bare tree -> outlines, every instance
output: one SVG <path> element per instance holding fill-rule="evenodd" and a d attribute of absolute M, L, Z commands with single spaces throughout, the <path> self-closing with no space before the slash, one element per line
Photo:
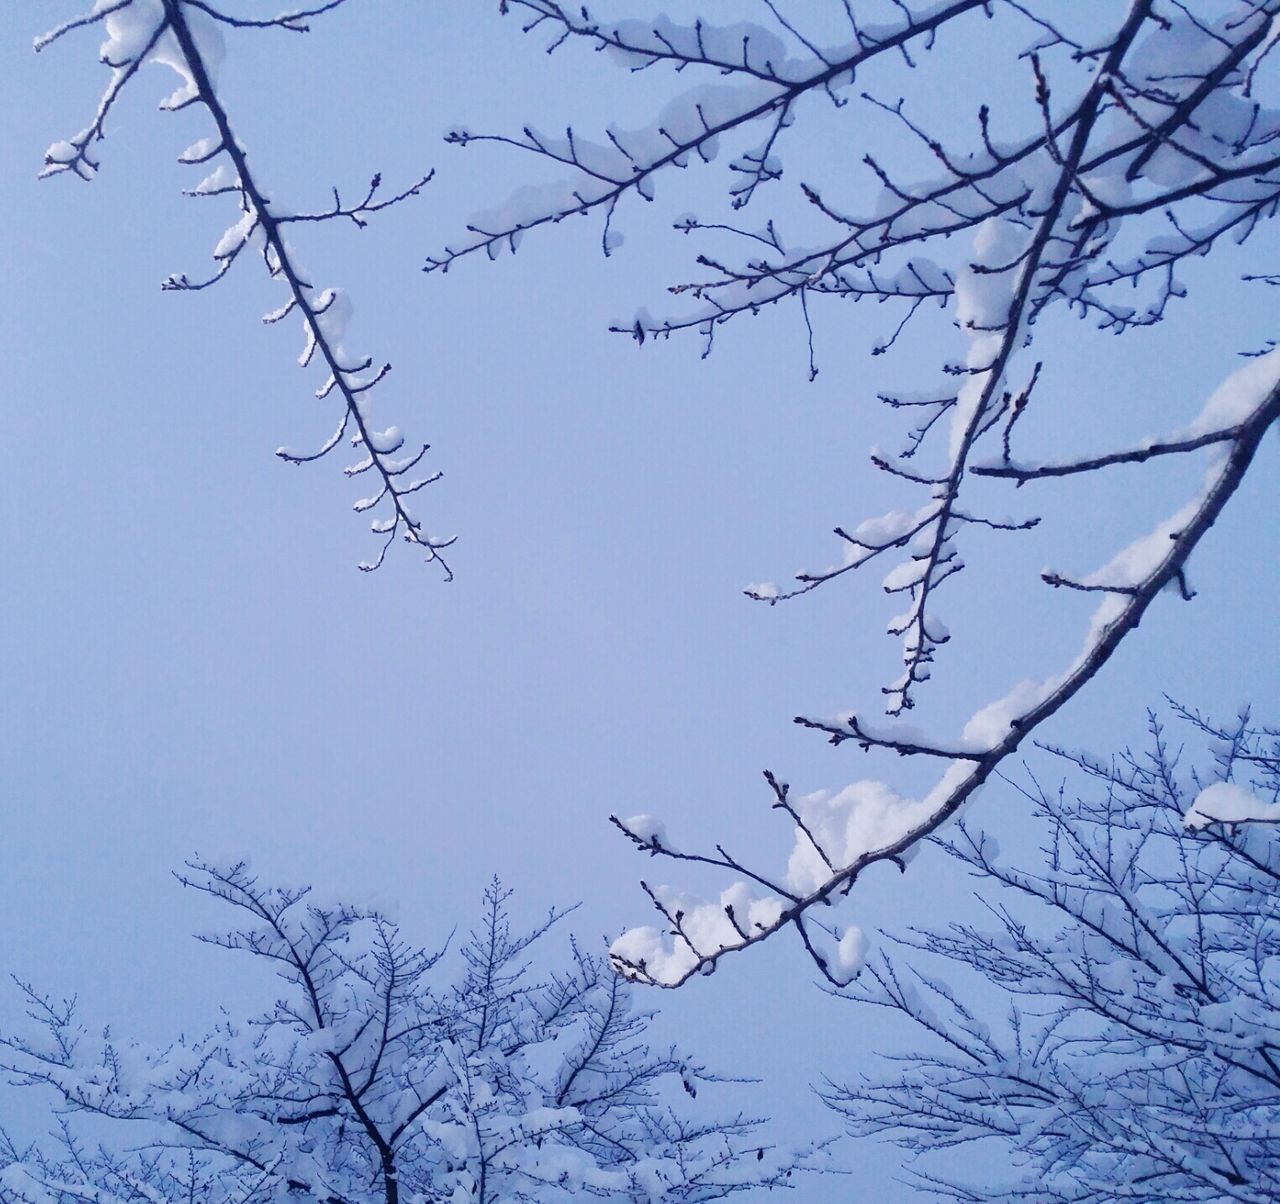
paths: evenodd
<path fill-rule="evenodd" d="M 362 228 L 378 213 L 419 194 L 432 175 L 423 176 L 397 194 L 388 195 L 376 173 L 358 201 L 344 200 L 335 187 L 330 208 L 312 212 L 291 210 L 267 197 L 250 167 L 246 149 L 233 133 L 231 119 L 214 85 L 216 69 L 224 54 L 224 29 L 307 33 L 309 20 L 342 6 L 347 0 L 330 0 L 265 19 L 236 17 L 203 0 L 100 0 L 86 15 L 68 21 L 35 40 L 39 52 L 69 34 L 101 25 L 108 35 L 99 56 L 112 75 L 90 124 L 71 138 L 54 143 L 46 154 L 44 176 L 70 172 L 87 181 L 99 168 L 98 149 L 117 99 L 147 63 L 169 66 L 183 84 L 160 104 L 168 112 L 202 104 L 214 131 L 184 150 L 179 161 L 202 168 L 205 177 L 185 195 L 193 197 L 234 197 L 241 213 L 214 248 L 215 270 L 207 278 L 173 274 L 161 284 L 167 291 L 198 292 L 220 281 L 246 251 L 260 255 L 271 277 L 287 288 L 285 303 L 263 317 L 270 324 L 294 315 L 301 319 L 304 341 L 300 366 L 318 365 L 323 375 L 315 397 L 340 401 L 341 412 L 336 431 L 314 452 L 279 448 L 276 454 L 288 463 L 303 464 L 325 457 L 349 436 L 358 458 L 344 470 L 349 477 L 371 474 L 374 492 L 354 503 L 356 512 L 374 512 L 372 531 L 385 539 L 378 557 L 359 566 L 368 571 L 379 566 L 397 534 L 421 548 L 450 575 L 440 552 L 453 541 L 430 536 L 410 508 L 409 497 L 441 474 L 414 475 L 429 446 L 405 453 L 405 439 L 396 426 L 379 429 L 372 422 L 372 390 L 389 374 L 392 365 L 349 353 L 343 346 L 344 331 L 353 307 L 343 290 L 315 286 L 286 237 L 292 226 L 347 220 Z"/>
<path fill-rule="evenodd" d="M 512 928 L 506 891 L 495 881 L 485 893 L 482 919 L 461 947 L 461 974 L 434 985 L 445 951 L 414 946 L 385 915 L 361 907 L 312 903 L 307 890 L 265 886 L 244 867 L 191 862 L 179 880 L 235 910 L 237 926 L 199 939 L 270 966 L 282 982 L 280 998 L 260 1017 L 225 1021 L 202 1038 L 152 1047 L 87 1031 L 74 1008 L 21 984 L 32 1024 L 28 1033 L 0 1035 L 3 1069 L 21 1085 L 53 1091 L 57 1126 L 52 1147 L 19 1148 L 11 1138 L 0 1139 L 0 1200 L 7 1204 L 200 1200 L 209 1204 L 245 1204 L 308 1197 L 335 1204 L 410 1201 L 566 1201 L 583 1197 L 643 1201 L 711 1201 L 763 1186 L 786 1186 L 798 1165 L 817 1161 L 777 1147 L 760 1134 L 762 1122 L 739 1113 L 725 1117 L 692 1114 L 688 1098 L 717 1078 L 678 1049 L 655 1050 L 645 1036 L 651 1014 L 634 1010 L 627 986 L 599 959 L 573 943 L 567 965 L 542 977 L 530 970 L 531 947 L 566 913 L 553 911 L 526 932 Z M 95 1146 L 76 1124 L 95 1117 L 109 1122 L 104 1142 Z"/>
<path fill-rule="evenodd" d="M 684 307 L 617 327 L 640 342 L 695 331 L 710 351 L 718 331 L 743 316 L 794 301 L 806 321 L 818 302 L 873 300 L 899 312 L 898 326 L 874 351 L 892 352 L 904 329 L 939 313 L 955 348 L 936 373 L 881 399 L 907 421 L 899 455 L 872 454 L 879 471 L 920 491 L 920 505 L 835 529 L 842 558 L 783 587 L 751 586 L 749 595 L 774 605 L 896 557 L 882 585 L 900 604 L 888 630 L 903 640 L 903 674 L 883 688 L 890 716 L 909 710 L 949 636 L 936 607 L 943 585 L 964 567 L 959 545 L 972 527 L 1011 532 L 1035 524 L 983 513 L 970 486 L 976 476 L 1024 485 L 1052 477 L 1076 478 L 1080 489 L 1112 466 L 1164 462 L 1208 453 L 1204 484 L 1164 523 L 1089 576 L 1046 571 L 1046 584 L 1101 596 L 1079 657 L 1054 677 L 1024 684 L 976 714 L 959 740 L 936 739 L 854 714 L 796 719 L 836 743 L 943 761 L 947 770 L 926 797 L 908 800 L 878 783 L 859 782 L 836 797 L 795 797 L 770 774 L 771 802 L 794 826 L 794 848 L 786 874 L 746 867 L 722 847 L 706 853 L 682 853 L 648 815 L 614 821 L 647 854 L 717 866 L 738 879 L 718 900 L 647 886 L 662 927 L 636 929 L 614 945 L 615 965 L 631 978 L 670 987 L 713 968 L 722 955 L 794 926 L 826 976 L 844 982 L 860 965 L 862 937 L 852 928 L 832 948 L 813 910 L 845 894 L 868 863 L 901 858 L 960 809 L 1030 734 L 1092 680 L 1166 586 L 1190 599 L 1186 562 L 1232 496 L 1280 410 L 1280 354 L 1270 350 L 1227 378 L 1202 409 L 1156 438 L 1059 463 L 1017 448 L 1039 380 L 1077 367 L 1037 340 L 1039 321 L 1056 307 L 1118 334 L 1155 324 L 1187 294 L 1182 268 L 1256 232 L 1280 205 L 1280 115 L 1273 103 L 1277 0 L 1130 0 L 1126 4 L 1061 6 L 1032 0 L 836 0 L 824 7 L 763 0 L 764 26 L 651 18 L 611 20 L 554 0 L 503 0 L 501 6 L 552 51 L 572 42 L 603 53 L 630 71 L 673 72 L 706 81 L 674 95 L 648 129 L 493 134 L 457 129 L 449 139 L 460 146 L 500 145 L 567 172 L 565 183 L 521 190 L 509 204 L 473 220 L 466 237 L 427 260 L 427 271 L 445 271 L 466 257 L 515 249 L 523 236 L 572 216 L 599 214 L 605 253 L 618 244 L 618 210 L 632 198 L 652 199 L 658 176 L 711 162 L 729 143 L 727 210 L 712 217 L 681 217 L 676 228 L 705 241 L 695 274 L 670 288 Z M 944 69 L 980 61 L 994 99 L 978 107 L 969 136 L 927 129 L 911 100 L 947 86 Z M 745 218 L 784 177 L 782 155 L 825 107 L 828 187 L 804 180 L 787 217 Z M 860 149 L 877 122 L 898 132 L 890 151 L 928 163 L 923 172 Z M 1119 401 L 1074 377 L 1068 403 L 1084 418 Z M 837 196 L 861 157 L 866 189 Z M 829 44 L 804 29 L 843 25 Z"/>
<path fill-rule="evenodd" d="M 936 1172 L 943 1160 L 923 1159 L 919 1184 L 955 1199 L 1097 1201 L 1136 1199 L 1270 1201 L 1280 1195 L 1280 945 L 1280 845 L 1274 827 L 1205 817 L 1206 804 L 1235 792 L 1274 814 L 1280 791 L 1280 731 L 1253 724 L 1247 710 L 1226 727 L 1177 708 L 1213 754 L 1206 767 L 1191 768 L 1155 715 L 1150 718 L 1151 751 L 1100 759 L 1058 751 L 1099 797 L 1031 784 L 1021 790 L 1034 805 L 1044 836 L 1042 866 L 1017 868 L 988 835 L 959 823 L 939 844 L 975 876 L 993 928 L 957 923 L 897 940 L 902 956 L 876 958 L 851 990 L 853 999 L 907 1016 L 929 1041 L 926 1050 L 892 1058 L 885 1072 L 827 1088 L 826 1098 L 860 1134 L 885 1133 L 917 1155 L 993 1139 L 1006 1149 L 986 1165 L 1010 1165 L 1013 1174 L 966 1185 Z"/>

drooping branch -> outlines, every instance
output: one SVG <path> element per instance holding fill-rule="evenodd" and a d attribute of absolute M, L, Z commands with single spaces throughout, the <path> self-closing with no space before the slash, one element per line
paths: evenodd
<path fill-rule="evenodd" d="M 173 110 L 195 103 L 203 105 L 215 126 L 215 135 L 194 144 L 180 160 L 196 166 L 221 161 L 188 196 L 237 196 L 242 218 L 224 234 L 214 252 L 216 271 L 200 281 L 178 273 L 162 285 L 168 291 L 201 291 L 222 279 L 248 249 L 260 254 L 272 277 L 288 287 L 288 302 L 263 319 L 273 323 L 295 312 L 302 319 L 306 344 L 299 364 L 320 363 L 327 375 L 316 395 L 321 399 L 334 395 L 342 401 L 342 416 L 334 435 L 313 453 L 281 448 L 277 454 L 288 463 L 302 464 L 328 455 L 346 435 L 363 456 L 345 470 L 350 477 L 372 471 L 376 491 L 354 504 L 358 513 L 382 506 L 386 515 L 372 520 L 372 530 L 386 538 L 376 559 L 360 563 L 365 571 L 378 567 L 397 535 L 418 546 L 451 577 L 441 553 L 453 540 L 429 535 L 409 507 L 410 496 L 439 478 L 439 472 L 416 476 L 412 472 L 429 448 L 403 456 L 404 440 L 395 426 L 379 431 L 371 422 L 370 394 L 390 371 L 390 363 L 375 368 L 372 359 L 351 356 L 343 349 L 342 336 L 351 308 L 346 296 L 335 289 L 318 289 L 306 278 L 283 234 L 286 225 L 346 219 L 363 228 L 371 216 L 419 194 L 430 174 L 392 196 L 380 196 L 381 176 L 376 174 L 361 202 L 344 205 L 335 188 L 333 209 L 317 213 L 291 213 L 270 204 L 256 179 L 213 82 L 207 48 L 218 45 L 217 26 L 306 32 L 306 21 L 339 7 L 346 0 L 337 0 L 263 20 L 235 18 L 200 0 L 165 0 L 153 7 L 122 0 L 55 29 L 35 44 L 39 50 L 82 26 L 105 21 L 109 36 L 105 57 L 114 74 L 91 126 L 67 142 L 55 144 L 48 153 L 44 175 L 69 170 L 89 179 L 99 166 L 89 147 L 104 137 L 106 119 L 122 89 L 146 61 L 166 62 L 186 83 L 161 106 Z M 193 17 L 206 23 L 202 31 L 193 29 Z"/>

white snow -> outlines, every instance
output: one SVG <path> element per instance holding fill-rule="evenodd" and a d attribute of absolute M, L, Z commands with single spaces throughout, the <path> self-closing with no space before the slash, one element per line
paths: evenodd
<path fill-rule="evenodd" d="M 1059 682 L 1061 678 L 1050 678 L 1045 680 L 1026 679 L 1020 682 L 1003 697 L 983 707 L 970 718 L 963 729 L 963 746 L 969 750 L 983 752 L 996 746 L 1008 735 L 1012 721 L 1026 714 L 1042 702 Z"/>
<path fill-rule="evenodd" d="M 834 973 L 838 967 L 839 975 L 846 983 L 852 981 L 861 970 L 865 963 L 869 945 L 869 940 L 863 930 L 851 924 L 837 944 L 837 964 L 831 968 Z"/>
<path fill-rule="evenodd" d="M 1010 314 L 1014 294 L 1023 272 L 1019 256 L 1027 245 L 1028 232 L 1004 217 L 994 217 L 982 222 L 974 237 L 974 260 L 956 273 L 955 300 L 957 320 L 970 338 L 965 364 L 970 373 L 960 389 L 951 421 L 950 456 L 953 464 L 960 453 L 965 435 L 991 382 L 991 370 L 1008 335 L 1004 327 Z"/>
<path fill-rule="evenodd" d="M 228 188 L 235 187 L 239 182 L 235 172 L 230 165 L 225 163 L 219 165 L 210 173 L 191 191 L 195 194 L 202 195 Z"/>
<path fill-rule="evenodd" d="M 1221 383 L 1211 396 L 1198 417 L 1173 439 L 1192 438 L 1200 435 L 1233 427 L 1245 420 L 1265 399 L 1280 381 L 1280 347 L 1264 355 L 1250 359 Z"/>
<path fill-rule="evenodd" d="M 869 941 L 865 933 L 857 926 L 849 926 L 842 937 L 834 940 L 821 926 L 806 922 L 805 931 L 809 943 L 820 958 L 827 975 L 839 985 L 846 986 L 856 978 L 864 966 L 869 948 Z"/>
<path fill-rule="evenodd" d="M 218 260 L 224 259 L 236 252 L 247 241 L 257 225 L 257 214 L 251 210 L 246 210 L 239 219 L 225 230 L 214 250 L 213 257 Z"/>
<path fill-rule="evenodd" d="M 1249 791 L 1232 782 L 1218 782 L 1200 791 L 1184 818 L 1185 826 L 1192 830 L 1200 830 L 1214 823 L 1242 823 L 1253 822 L 1280 823 L 1280 802 L 1265 802 Z"/>
<path fill-rule="evenodd" d="M 671 938 L 649 926 L 629 930 L 614 942 L 610 950 L 611 955 L 643 970 L 647 976 L 658 982 L 673 983 L 687 976 L 703 957 L 743 946 L 750 937 L 775 927 L 784 910 L 783 900 L 773 896 L 760 896 L 744 883 L 732 883 L 715 901 L 698 900 L 667 886 L 654 887 L 654 894 L 668 912 L 677 918 L 683 936 Z"/>
<path fill-rule="evenodd" d="M 217 137 L 207 136 L 198 140 L 186 148 L 179 157 L 179 162 L 189 164 L 202 162 L 210 157 L 220 149 L 220 141 Z"/>
<path fill-rule="evenodd" d="M 664 822 L 648 814 L 641 814 L 621 820 L 621 824 L 625 829 L 639 840 L 649 844 L 656 844 L 669 851 L 675 851 L 675 847 L 669 840 Z"/>
<path fill-rule="evenodd" d="M 798 830 L 784 880 L 787 887 L 802 896 L 815 892 L 832 876 L 831 866 L 841 869 L 850 865 L 862 855 L 891 846 L 928 815 L 923 801 L 905 798 L 885 782 L 861 779 L 837 792 L 819 791 L 792 799 L 792 805 L 813 839 Z"/>
<path fill-rule="evenodd" d="M 353 312 L 353 304 L 346 290 L 327 288 L 316 297 L 312 307 L 322 334 L 331 347 L 336 349 L 341 343 Z"/>

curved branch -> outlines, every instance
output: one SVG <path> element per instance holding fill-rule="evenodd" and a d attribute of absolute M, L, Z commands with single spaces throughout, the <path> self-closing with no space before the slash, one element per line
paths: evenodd
<path fill-rule="evenodd" d="M 192 74 L 194 85 L 216 126 L 224 150 L 236 168 L 241 192 L 263 233 L 270 256 L 267 261 L 273 275 L 284 277 L 296 308 L 301 311 L 310 338 L 326 365 L 357 432 L 356 442 L 367 449 L 369 464 L 379 473 L 395 516 L 388 530 L 392 539 L 401 530 L 405 539 L 426 551 L 428 561 L 438 561 L 448 580 L 453 575 L 439 551 L 454 541 L 435 539 L 424 532 L 420 521 L 409 510 L 397 477 L 397 465 L 379 446 L 379 433 L 373 430 L 358 396 L 366 387 L 352 377 L 352 368 L 342 362 L 320 319 L 326 306 L 312 301 L 312 287 L 299 276 L 281 232 L 282 220 L 274 214 L 256 182 L 217 95 L 183 12 L 183 0 L 163 0 L 168 20 Z M 362 562 L 361 569 L 370 570 L 381 565 L 386 546 L 375 563 Z M 420 183 L 403 195 L 416 195 Z"/>
<path fill-rule="evenodd" d="M 696 960 L 678 959 L 674 973 L 627 955 L 626 936 L 615 945 L 612 959 L 619 972 L 633 980 L 666 988 L 676 988 L 695 975 L 709 973 L 725 955 L 755 945 L 784 928 L 815 906 L 829 904 L 848 890 L 866 866 L 885 860 L 899 862 L 917 843 L 947 822 L 1022 744 L 1025 738 L 1069 701 L 1100 672 L 1128 634 L 1135 630 L 1155 597 L 1183 573 L 1189 556 L 1216 520 L 1240 484 L 1268 428 L 1280 418 L 1280 384 L 1274 383 L 1249 417 L 1242 422 L 1221 463 L 1186 516 L 1168 536 L 1168 548 L 1142 580 L 1121 597 L 1110 597 L 1099 609 L 1083 653 L 1066 672 L 1046 685 L 1042 698 L 1009 720 L 1007 734 L 970 767 L 957 760 L 926 801 L 927 815 L 894 839 L 860 854 L 803 897 L 782 908 L 774 921 L 714 950 L 695 950 Z M 681 859 L 715 863 L 715 859 L 682 853 Z M 677 856 L 660 848 L 651 850 L 661 856 Z"/>

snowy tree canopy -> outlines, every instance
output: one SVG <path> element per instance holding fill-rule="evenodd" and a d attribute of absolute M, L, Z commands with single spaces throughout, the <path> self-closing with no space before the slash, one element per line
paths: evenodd
<path fill-rule="evenodd" d="M 527 932 L 512 927 L 507 892 L 495 882 L 486 893 L 480 921 L 460 945 L 460 973 L 441 982 L 446 949 L 429 950 L 409 943 L 394 923 L 373 909 L 315 902 L 307 889 L 265 886 L 243 865 L 191 863 L 179 879 L 233 909 L 237 925 L 199 939 L 257 960 L 279 975 L 278 1000 L 261 1016 L 227 1019 L 203 1036 L 153 1046 L 84 1027 L 74 1006 L 24 985 L 30 1023 L 26 1032 L 0 1034 L 0 1066 L 20 1084 L 53 1092 L 60 1142 L 23 1149 L 0 1131 L 0 1200 L 7 1204 L 189 1200 L 218 1204 L 260 1204 L 305 1198 L 336 1204 L 519 1201 L 541 1204 L 587 1198 L 641 1202 L 718 1200 L 758 1187 L 787 1186 L 797 1168 L 818 1166 L 818 1148 L 797 1155 L 764 1138 L 760 1120 L 741 1112 L 716 1117 L 693 1100 L 717 1077 L 678 1049 L 654 1050 L 645 1038 L 649 1015 L 635 1009 L 626 984 L 576 943 L 562 968 L 535 973 L 532 948 L 565 913 L 553 912 Z"/>
<path fill-rule="evenodd" d="M 1179 707 L 1180 726 L 1213 752 L 1196 766 L 1181 747 L 1181 735 L 1151 716 L 1151 750 L 1102 758 L 1063 754 L 1077 779 L 1061 790 L 1034 782 L 1026 789 L 1044 834 L 1042 863 L 1002 851 L 993 836 L 960 823 L 939 843 L 979 880 L 990 919 L 986 924 L 959 923 L 899 939 L 897 955 L 876 957 L 850 994 L 860 1007 L 872 1005 L 909 1017 L 927 1047 L 825 1092 L 857 1133 L 885 1133 L 918 1156 L 994 1138 L 1012 1174 L 993 1173 L 982 1182 L 958 1181 L 942 1157 L 922 1157 L 911 1164 L 922 1186 L 958 1200 L 1116 1201 L 1130 1199 L 1272 1201 L 1280 1194 L 1280 931 L 1275 903 L 1280 876 L 1280 847 L 1274 827 L 1224 823 L 1188 833 L 1183 818 L 1191 800 L 1228 788 L 1275 806 L 1280 793 L 1280 732 L 1254 723 L 1247 712 L 1225 727 Z M 991 985 L 1006 997 L 1004 1015 L 991 1004 Z"/>

